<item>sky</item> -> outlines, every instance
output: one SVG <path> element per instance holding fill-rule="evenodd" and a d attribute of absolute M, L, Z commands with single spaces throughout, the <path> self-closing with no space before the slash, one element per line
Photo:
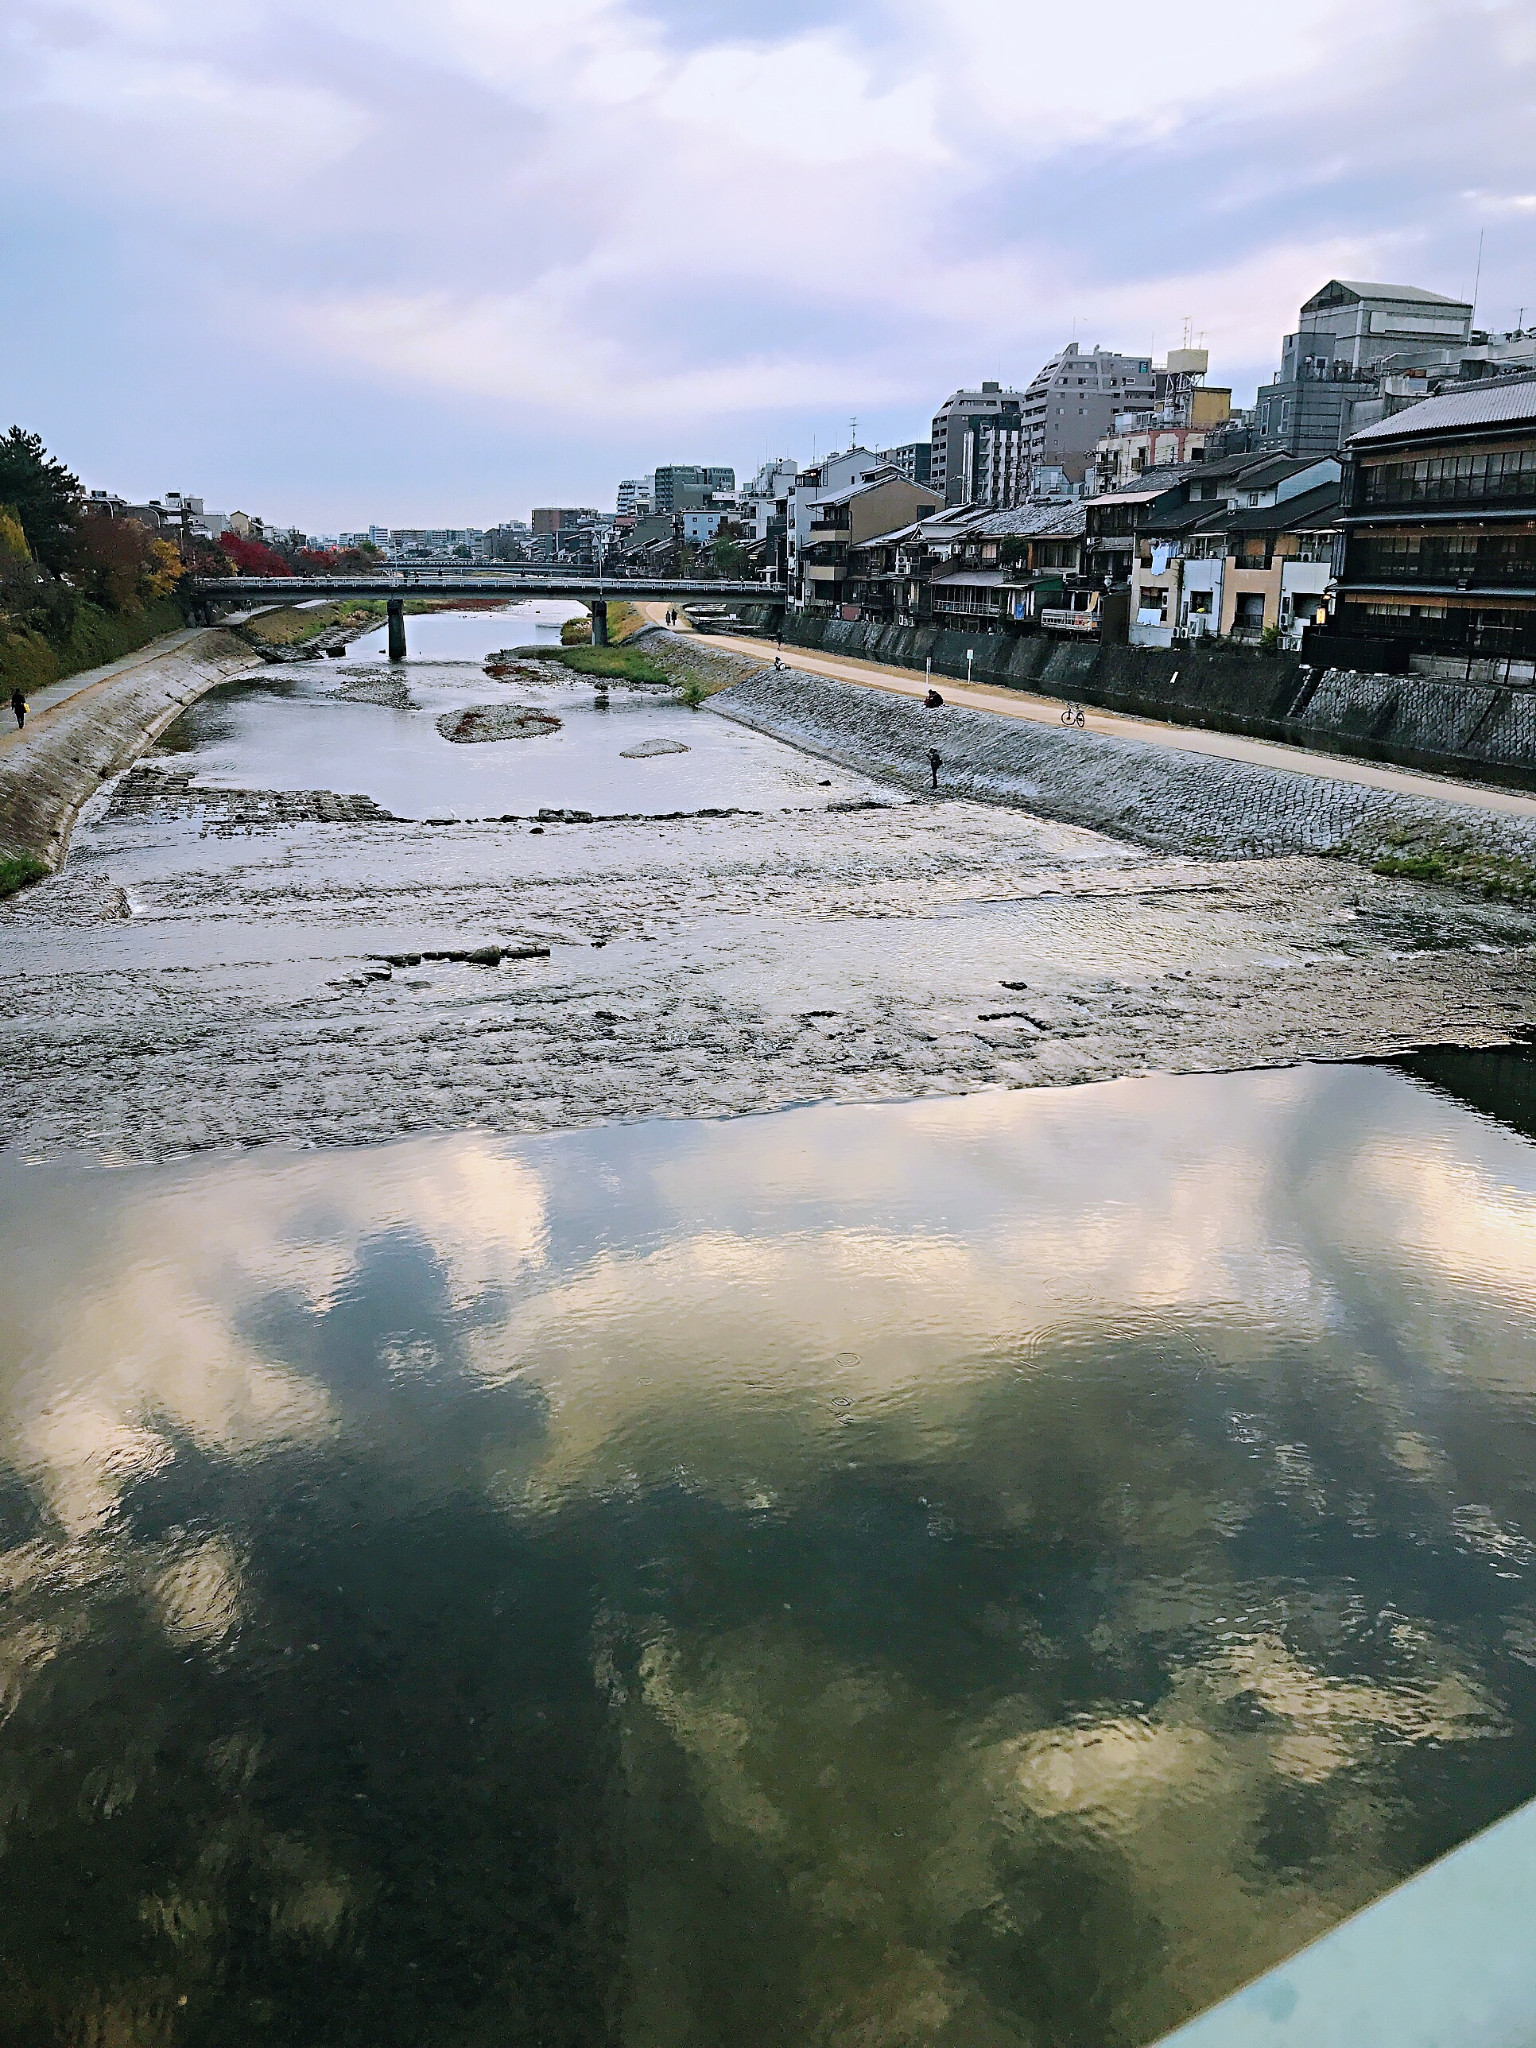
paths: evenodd
<path fill-rule="evenodd" d="M 1531 0 L 1176 0 L 844 0 L 218 0 L 5 0 L 0 23 L 0 415 L 36 430 L 87 482 L 138 497 L 174 489 L 318 532 L 374 524 L 490 524 L 547 502 L 612 506 L 617 482 L 667 461 L 757 463 L 862 442 L 873 447 L 925 435 L 938 402 L 985 377 L 1021 386 L 1062 342 L 1164 352 L 1190 324 L 1240 403 L 1271 373 L 1301 301 L 1333 275 L 1413 284 L 1477 299 L 1479 325 L 1536 324 L 1536 10 Z"/>

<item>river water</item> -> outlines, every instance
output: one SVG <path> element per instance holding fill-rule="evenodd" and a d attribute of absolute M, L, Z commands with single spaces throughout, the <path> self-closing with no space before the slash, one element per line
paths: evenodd
<path fill-rule="evenodd" d="M 1515 1052 L 1423 1055 L 1403 1066 L 1312 1066 L 500 1137 L 473 1132 L 322 1151 L 271 1145 L 148 1167 L 0 1150 L 0 2041 L 87 2048 L 470 2048 L 515 2041 L 565 2048 L 1006 2048 L 1147 2043 L 1536 1790 L 1536 1062 Z M 830 801 L 893 793 L 658 693 L 613 691 L 609 711 L 565 673 L 492 683 L 483 655 L 558 631 L 560 607 L 411 619 L 404 705 L 342 696 L 383 669 L 369 645 L 213 693 L 166 735 L 155 764 L 205 789 L 361 791 L 400 815 L 757 809 L 728 825 L 443 832 L 320 825 L 224 838 L 175 805 L 81 826 L 72 870 L 108 864 L 126 913 L 89 925 L 90 967 L 133 983 L 109 1094 L 145 1046 L 173 1089 L 186 1034 L 227 1050 L 239 1020 L 181 1024 L 204 955 L 252 1001 L 252 959 L 302 979 L 315 929 L 205 902 L 178 880 L 177 849 L 252 875 L 376 951 L 418 839 L 444 867 L 500 874 L 512 921 L 553 860 L 588 870 L 620 928 L 504 973 L 544 975 L 571 1036 L 598 972 L 611 1037 L 573 1038 L 653 1106 L 658 1082 L 625 1030 L 725 1069 L 736 1023 L 676 1024 L 676 989 L 701 982 L 704 941 L 674 938 L 665 1001 L 640 1007 L 647 956 L 667 953 L 662 833 L 740 832 L 688 886 L 718 902 L 719 986 L 851 1041 L 855 997 L 911 944 L 912 909 L 814 868 L 839 914 L 762 962 L 729 965 L 755 898 L 720 894 L 721 872 L 809 862 Z M 942 924 L 939 983 L 1000 1007 L 1025 983 L 1203 958 L 1183 896 L 1103 917 L 1101 895 L 1019 900 L 1029 848 Z M 502 988 L 469 964 L 366 988 L 387 1037 L 420 1044 L 433 1084 L 525 1045 L 477 1008 Z M 895 867 L 935 894 L 931 849 L 999 818 L 917 809 L 877 820 Z M 335 998 L 284 1023 L 264 1086 L 298 1043 L 336 1088 L 358 1021 Z M 536 701 L 562 720 L 540 739 L 454 745 L 436 721 L 471 704 Z M 539 1064 L 484 1075 L 535 1094 L 564 1084 Z M 1076 854 L 1111 882 L 1127 850 L 1098 841 Z M 363 1056 L 371 1089 L 392 1087 L 384 1042 Z"/>
<path fill-rule="evenodd" d="M 532 816 L 543 808 L 648 815 L 712 808 L 764 809 L 871 796 L 877 789 L 868 779 L 808 758 L 729 721 L 688 710 L 670 689 L 613 687 L 599 698 L 593 683 L 549 662 L 499 680 L 484 673 L 485 656 L 503 648 L 558 645 L 560 623 L 583 607 L 543 600 L 494 610 L 409 616 L 407 660 L 388 664 L 383 628 L 353 643 L 345 660 L 291 664 L 221 688 L 200 699 L 163 739 L 159 752 L 194 770 L 197 788 L 290 791 L 317 787 L 369 797 L 399 818 Z M 485 706 L 511 705 L 552 713 L 558 724 L 529 738 L 465 744 L 448 740 L 438 728 L 441 718 Z M 408 701 L 389 705 L 347 695 L 388 679 L 401 686 Z M 637 757 L 630 749 L 659 743 L 674 750 Z"/>
<path fill-rule="evenodd" d="M 1536 1166 L 1530 1065 L 1485 1053 L 1397 1068 L 1309 1067 L 700 1122 L 638 1123 L 513 1142 L 471 1134 L 328 1152 L 276 1149 L 137 1170 L 0 1158 L 7 1257 L 0 1271 L 0 1687 L 0 2040 L 87 2043 L 698 2045 L 1144 2043 L 1536 1790 Z"/>

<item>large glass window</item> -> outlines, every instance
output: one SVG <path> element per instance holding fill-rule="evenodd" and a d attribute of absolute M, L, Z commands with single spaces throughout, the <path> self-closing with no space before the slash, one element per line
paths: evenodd
<path fill-rule="evenodd" d="M 1536 535 L 1463 532 L 1414 534 L 1357 534 L 1350 545 L 1348 567 L 1349 580 L 1408 582 L 1451 585 L 1462 583 L 1480 586 L 1536 586 Z"/>
<path fill-rule="evenodd" d="M 1369 505 L 1483 501 L 1536 498 L 1536 446 L 1492 453 L 1429 456 L 1374 465 L 1362 469 L 1360 502 Z"/>

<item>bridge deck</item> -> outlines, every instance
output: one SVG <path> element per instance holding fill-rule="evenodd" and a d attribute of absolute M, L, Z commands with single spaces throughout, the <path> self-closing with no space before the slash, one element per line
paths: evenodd
<path fill-rule="evenodd" d="M 751 598 L 769 602 L 783 601 L 783 587 L 777 584 L 686 579 L 631 579 L 536 571 L 466 573 L 462 574 L 423 572 L 382 576 L 196 578 L 192 583 L 197 595 L 237 605 L 276 597 L 290 602 L 319 597 L 556 597 L 582 600 Z"/>

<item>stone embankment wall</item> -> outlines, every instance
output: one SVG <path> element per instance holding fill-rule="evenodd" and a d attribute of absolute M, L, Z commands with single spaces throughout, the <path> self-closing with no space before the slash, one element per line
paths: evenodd
<path fill-rule="evenodd" d="M 1377 869 L 1515 898 L 1536 897 L 1536 820 L 1481 811 L 1452 801 L 1403 795 L 1316 775 L 1282 771 L 1134 740 L 1058 728 L 951 705 L 927 712 L 920 700 L 794 670 L 767 669 L 711 698 L 712 708 L 743 724 L 917 792 L 931 789 L 929 749 L 941 754 L 940 793 L 1008 804 L 1163 850 L 1225 858 L 1317 854 L 1349 856 Z"/>
<path fill-rule="evenodd" d="M 212 629 L 182 637 L 159 653 L 154 650 L 37 715 L 17 742 L 0 754 L 0 855 L 29 855 L 57 868 L 79 810 L 104 780 L 131 764 L 190 703 L 214 686 L 260 664 L 260 657 L 230 633 Z"/>
<path fill-rule="evenodd" d="M 890 626 L 790 613 L 784 619 L 784 642 L 920 670 L 927 660 L 943 676 L 965 677 L 967 648 L 975 651 L 974 678 L 1172 722 L 1200 725 L 1358 758 L 1377 760 L 1516 787 L 1536 788 L 1536 691 L 1437 678 L 1320 671 L 1294 656 L 1266 657 L 1237 650 L 1168 650 L 1069 643 L 1039 634 L 1013 635 Z"/>

